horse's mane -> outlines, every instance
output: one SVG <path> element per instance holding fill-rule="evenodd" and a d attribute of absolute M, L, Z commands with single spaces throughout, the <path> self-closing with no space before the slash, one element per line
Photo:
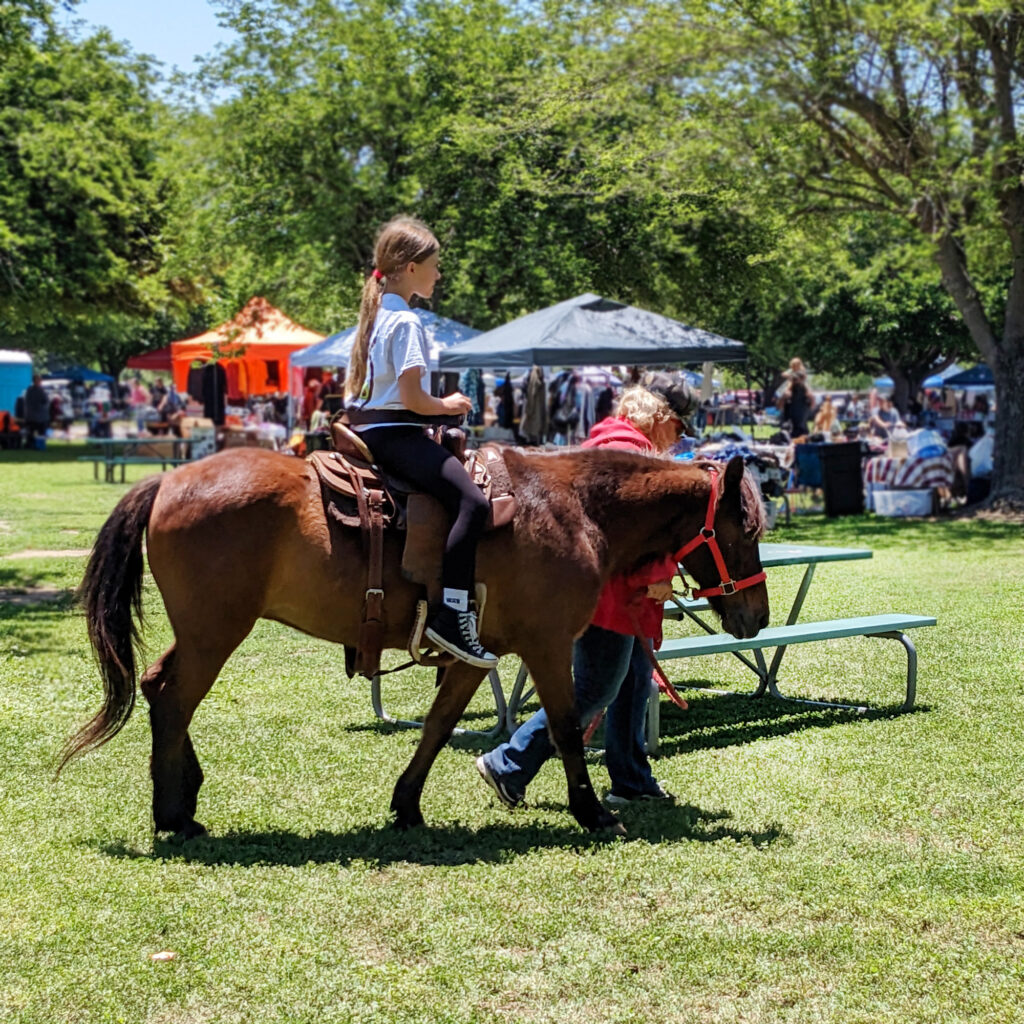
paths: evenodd
<path fill-rule="evenodd" d="M 760 539 L 767 530 L 766 512 L 759 483 L 746 466 L 741 479 L 741 499 L 744 516 L 743 530 L 746 536 L 753 539 Z M 720 497 L 724 488 L 725 479 L 722 464 L 707 460 L 695 460 L 692 464 L 701 468 L 707 468 L 713 466 L 719 470 L 718 490 Z"/>
<path fill-rule="evenodd" d="M 760 485 L 748 468 L 745 467 L 741 482 L 741 491 L 744 514 L 744 531 L 747 536 L 759 540 L 765 533 L 767 529 L 766 511 Z"/>
<path fill-rule="evenodd" d="M 668 456 L 652 452 L 638 452 L 607 448 L 585 449 L 576 447 L 558 450 L 527 449 L 531 458 L 539 457 L 560 460 L 571 454 L 584 454 L 590 452 L 603 452 L 602 459 L 625 455 L 624 464 L 637 459 L 649 459 L 678 466 L 684 465 L 703 470 L 713 467 L 719 471 L 718 486 L 720 497 L 724 488 L 725 476 L 723 463 L 705 459 L 697 459 L 687 463 L 676 462 Z M 759 482 L 745 466 L 741 481 L 741 502 L 744 516 L 743 525 L 744 534 L 751 539 L 760 539 L 767 530 L 766 512 Z"/>

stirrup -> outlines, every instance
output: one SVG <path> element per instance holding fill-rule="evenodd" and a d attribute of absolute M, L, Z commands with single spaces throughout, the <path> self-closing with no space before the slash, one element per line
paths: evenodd
<path fill-rule="evenodd" d="M 424 644 L 423 635 L 429 612 L 428 601 L 420 599 L 417 603 L 416 614 L 407 646 L 408 651 L 413 660 L 419 664 L 430 667 L 445 667 L 457 660 L 454 656 L 444 652 L 438 652 Z M 477 612 L 477 631 L 480 632 L 487 596 L 487 588 L 485 583 L 475 583 L 475 601 Z"/>

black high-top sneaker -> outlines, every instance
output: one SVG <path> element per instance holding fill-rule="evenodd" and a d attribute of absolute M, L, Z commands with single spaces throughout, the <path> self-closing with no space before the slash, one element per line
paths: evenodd
<path fill-rule="evenodd" d="M 490 669 L 496 666 L 498 658 L 483 647 L 478 637 L 476 615 L 474 611 L 457 611 L 443 604 L 424 631 L 424 637 L 436 648 L 452 655 L 458 659 L 479 668 Z"/>

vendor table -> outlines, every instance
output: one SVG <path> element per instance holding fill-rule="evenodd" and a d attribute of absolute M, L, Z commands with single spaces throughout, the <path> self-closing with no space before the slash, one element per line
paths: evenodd
<path fill-rule="evenodd" d="M 870 510 L 874 508 L 873 492 L 881 490 L 897 490 L 945 488 L 952 489 L 954 479 L 953 456 L 947 451 L 939 455 L 923 458 L 898 459 L 887 456 L 877 456 L 865 461 L 863 472 L 866 507 Z"/>

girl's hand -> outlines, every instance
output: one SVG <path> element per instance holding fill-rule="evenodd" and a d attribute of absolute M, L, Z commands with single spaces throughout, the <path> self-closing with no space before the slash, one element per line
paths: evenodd
<path fill-rule="evenodd" d="M 464 415 L 469 413 L 472 409 L 472 400 L 463 394 L 456 392 L 441 399 L 447 414 L 458 415 Z"/>
<path fill-rule="evenodd" d="M 651 584 L 646 587 L 646 596 L 651 599 L 663 603 L 667 601 L 672 597 L 673 591 L 672 581 L 665 581 Z"/>

